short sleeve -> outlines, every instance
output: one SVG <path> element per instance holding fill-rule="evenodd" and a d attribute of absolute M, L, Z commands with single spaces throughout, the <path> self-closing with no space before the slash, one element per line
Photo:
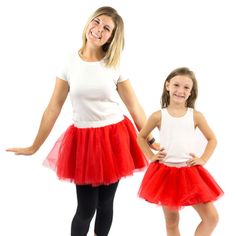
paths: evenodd
<path fill-rule="evenodd" d="M 65 81 L 68 81 L 67 73 L 67 69 L 66 66 L 62 69 L 64 70 L 62 70 L 58 73 L 57 73 L 56 77 Z"/>
<path fill-rule="evenodd" d="M 122 75 L 120 75 L 117 81 L 117 83 L 123 82 L 124 81 L 128 79 L 128 78 Z"/>
<path fill-rule="evenodd" d="M 71 55 L 67 55 L 64 60 L 61 61 L 63 61 L 58 68 L 56 75 L 56 77 L 65 81 L 69 82 L 70 78 L 69 80 L 69 64 L 71 60 Z"/>
<path fill-rule="evenodd" d="M 119 77 L 117 81 L 117 83 L 122 82 L 129 79 L 128 73 L 129 75 L 128 70 L 127 63 L 125 63 L 121 61 L 120 65 L 119 66 Z"/>

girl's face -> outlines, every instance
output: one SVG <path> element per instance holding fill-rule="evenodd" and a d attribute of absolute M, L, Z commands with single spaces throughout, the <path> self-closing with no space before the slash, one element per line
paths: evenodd
<path fill-rule="evenodd" d="M 179 104 L 183 104 L 185 105 L 187 100 L 191 94 L 191 91 L 193 86 L 193 82 L 191 78 L 185 75 L 178 75 L 174 77 L 168 82 L 166 82 L 166 87 L 167 91 L 169 91 L 170 98 L 170 102 L 173 102 Z"/>
<path fill-rule="evenodd" d="M 111 37 L 114 29 L 115 27 L 115 25 L 111 17 L 105 15 L 101 15 L 97 17 L 96 17 L 89 23 L 86 34 L 87 42 L 92 44 L 97 47 L 100 47 L 107 43 Z"/>

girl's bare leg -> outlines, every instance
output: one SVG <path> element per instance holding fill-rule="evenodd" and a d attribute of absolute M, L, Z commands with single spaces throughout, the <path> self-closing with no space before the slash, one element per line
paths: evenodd
<path fill-rule="evenodd" d="M 194 235 L 197 236 L 210 236 L 213 231 L 215 228 L 218 222 L 218 215 L 217 211 L 212 202 L 208 202 L 210 203 L 205 203 L 194 205 L 193 206 L 193 207 L 197 212 L 201 218 L 201 222 L 198 226 L 196 230 Z"/>
<path fill-rule="evenodd" d="M 163 207 L 162 206 L 165 217 L 166 225 L 167 236 L 180 236 L 179 227 L 179 212 L 178 210 L 174 210 L 167 207 Z"/>

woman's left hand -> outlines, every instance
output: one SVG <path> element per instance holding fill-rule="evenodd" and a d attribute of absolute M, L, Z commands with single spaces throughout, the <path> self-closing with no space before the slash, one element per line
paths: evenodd
<path fill-rule="evenodd" d="M 31 146 L 30 147 L 22 148 L 9 148 L 5 150 L 8 152 L 12 152 L 16 155 L 23 155 L 27 156 L 32 155 L 37 151 Z"/>
<path fill-rule="evenodd" d="M 153 143 L 150 145 L 149 145 L 151 149 L 158 151 L 160 150 L 160 144 L 155 142 Z"/>
<path fill-rule="evenodd" d="M 191 153 L 190 152 L 190 156 L 192 156 L 192 157 L 188 162 L 187 160 L 187 165 L 189 166 L 202 165 L 203 165 L 207 162 L 205 161 L 201 158 L 195 156 L 195 154 Z"/>

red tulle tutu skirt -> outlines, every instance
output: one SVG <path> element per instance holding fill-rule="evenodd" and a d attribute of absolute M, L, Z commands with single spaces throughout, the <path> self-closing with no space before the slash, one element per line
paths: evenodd
<path fill-rule="evenodd" d="M 152 203 L 160 205 L 178 209 L 184 206 L 195 205 L 195 204 L 204 203 L 210 202 L 218 199 L 223 193 L 222 189 L 221 189 L 213 178 L 206 169 L 202 166 L 198 165 L 190 167 L 186 166 L 182 167 L 177 167 L 169 166 L 162 164 L 158 162 L 152 162 L 149 166 L 145 174 L 140 187 L 139 192 L 139 196 L 144 199 Z"/>
<path fill-rule="evenodd" d="M 135 170 L 142 170 L 148 163 L 144 155 L 140 149 L 136 141 L 137 135 L 135 128 L 129 119 L 126 117 L 121 122 L 103 127 L 95 128 L 78 128 L 72 125 L 68 128 L 64 134 L 60 137 L 44 162 L 45 165 L 55 170 L 59 178 L 73 182 L 79 185 L 90 184 L 94 186 L 103 185 L 107 185 L 116 182 L 121 178 L 125 176 L 132 175 Z"/>

